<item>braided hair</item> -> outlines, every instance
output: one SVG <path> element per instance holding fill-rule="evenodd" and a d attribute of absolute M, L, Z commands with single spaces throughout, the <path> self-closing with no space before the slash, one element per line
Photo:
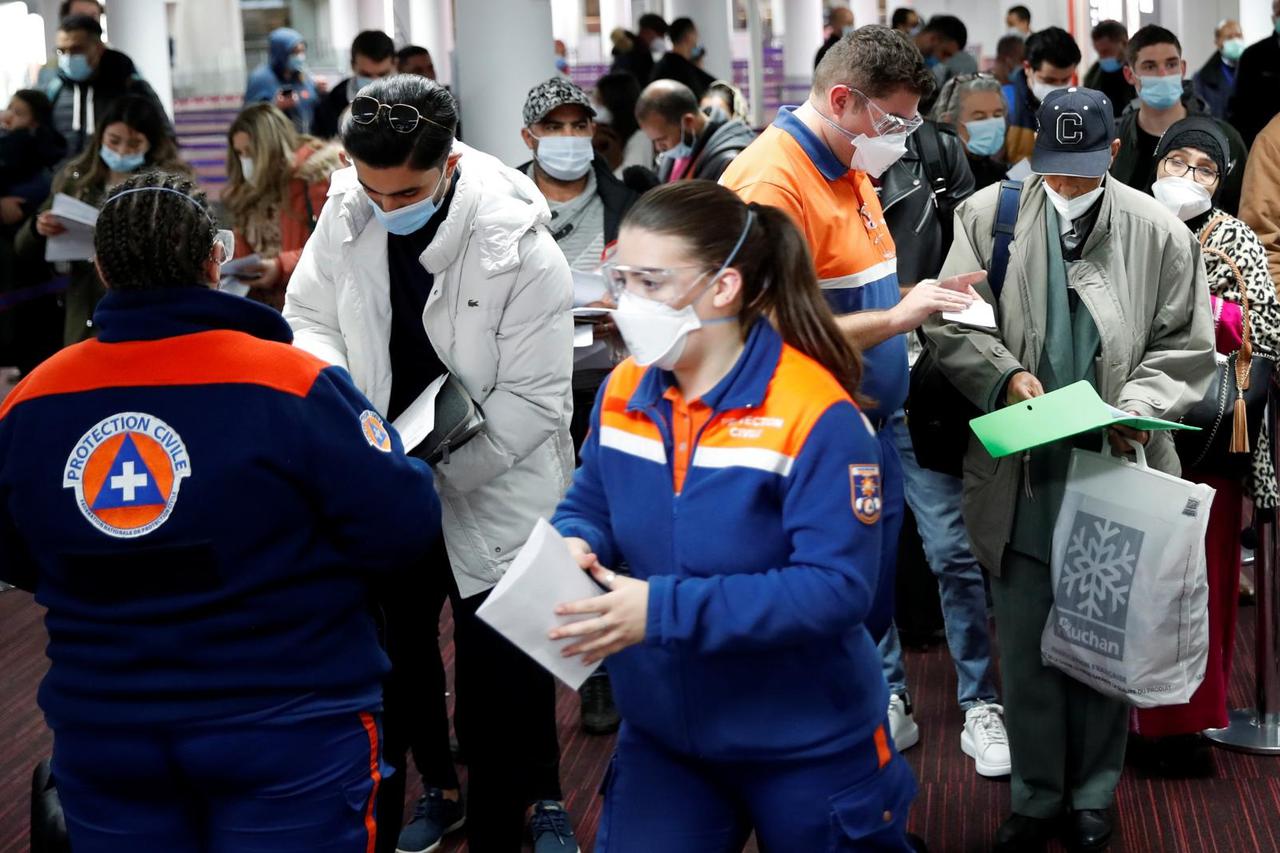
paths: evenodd
<path fill-rule="evenodd" d="M 99 215 L 94 236 L 96 258 L 104 283 L 112 290 L 139 290 L 175 287 L 202 286 L 204 266 L 211 256 L 217 228 L 206 198 L 193 182 L 182 176 L 152 170 L 135 176 L 113 188 Z"/>

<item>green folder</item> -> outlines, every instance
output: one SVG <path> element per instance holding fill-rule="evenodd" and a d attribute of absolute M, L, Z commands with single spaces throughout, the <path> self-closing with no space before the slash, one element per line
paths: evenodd
<path fill-rule="evenodd" d="M 1161 419 L 1135 416 L 1109 405 L 1100 398 L 1092 385 L 1086 381 L 1080 381 L 1063 388 L 973 419 L 970 426 L 990 455 L 999 458 L 1091 431 L 1119 425 L 1141 430 L 1200 429 L 1196 427 Z"/>

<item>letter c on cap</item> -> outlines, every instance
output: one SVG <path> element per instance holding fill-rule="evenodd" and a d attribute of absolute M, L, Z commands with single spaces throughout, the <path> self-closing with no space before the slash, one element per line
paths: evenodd
<path fill-rule="evenodd" d="M 1084 138 L 1084 121 L 1082 116 L 1075 112 L 1065 112 L 1058 115 L 1056 125 L 1056 135 L 1058 143 L 1064 145 L 1073 145 L 1081 143 Z"/>

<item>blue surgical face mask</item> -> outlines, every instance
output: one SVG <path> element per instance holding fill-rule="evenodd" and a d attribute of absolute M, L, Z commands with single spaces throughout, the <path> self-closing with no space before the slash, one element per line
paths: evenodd
<path fill-rule="evenodd" d="M 306 56 L 304 52 L 303 54 L 294 54 L 289 57 L 288 63 L 288 67 L 295 72 L 301 73 L 306 70 Z"/>
<path fill-rule="evenodd" d="M 127 174 L 135 171 L 145 163 L 145 153 L 131 154 L 121 154 L 110 148 L 104 143 L 100 149 L 100 158 L 112 171 L 121 174 Z"/>
<path fill-rule="evenodd" d="M 685 142 L 685 132 L 683 126 L 681 126 L 681 139 L 680 143 L 664 152 L 658 156 L 672 161 L 679 160 L 691 156 L 693 152 L 693 141 Z"/>
<path fill-rule="evenodd" d="M 928 68 L 933 68 L 939 65 L 941 61 L 935 56 L 931 55 L 924 58 L 925 64 Z"/>
<path fill-rule="evenodd" d="M 706 51 L 705 46 L 701 44 L 697 44 L 693 49 L 691 53 L 691 60 L 696 62 L 702 59 L 705 55 Z"/>
<path fill-rule="evenodd" d="M 966 144 L 967 149 L 974 155 L 983 157 L 992 156 L 1001 151 L 1004 145 L 1006 130 L 1006 122 L 1004 117 L 993 117 L 988 119 L 966 122 L 965 125 L 969 138 Z"/>
<path fill-rule="evenodd" d="M 1114 73 L 1122 69 L 1123 64 L 1120 59 L 1112 57 L 1108 57 L 1099 59 L 1099 66 L 1102 71 L 1106 73 Z"/>
<path fill-rule="evenodd" d="M 857 30 L 857 25 L 847 25 L 842 28 L 841 33 L 842 37 L 846 37 L 850 35 Z"/>
<path fill-rule="evenodd" d="M 434 191 L 424 199 L 391 212 L 385 211 L 369 198 L 369 203 L 375 216 L 389 233 L 399 236 L 404 236 L 414 233 L 426 225 L 438 210 L 439 205 L 435 197 L 444 181 L 447 171 L 446 167 Z"/>
<path fill-rule="evenodd" d="M 59 68 L 62 74 L 69 79 L 76 82 L 82 82 L 88 80 L 94 72 L 85 54 L 64 54 L 58 57 Z"/>
<path fill-rule="evenodd" d="M 357 93 L 358 91 L 375 82 L 376 78 L 368 77 L 359 75 L 355 75 L 355 85 Z"/>
<path fill-rule="evenodd" d="M 593 141 L 591 137 L 564 136 L 537 137 L 536 158 L 542 170 L 555 179 L 563 181 L 575 181 L 583 178 L 591 167 L 594 157 Z"/>
<path fill-rule="evenodd" d="M 1155 109 L 1166 109 L 1172 107 L 1180 101 L 1183 93 L 1182 77 L 1175 74 L 1163 76 L 1143 76 L 1139 78 L 1141 85 L 1139 96 L 1144 103 Z"/>

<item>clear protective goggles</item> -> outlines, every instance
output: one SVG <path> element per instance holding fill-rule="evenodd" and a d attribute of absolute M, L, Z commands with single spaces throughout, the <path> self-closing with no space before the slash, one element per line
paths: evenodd
<path fill-rule="evenodd" d="M 905 118 L 888 112 L 875 103 L 868 95 L 853 87 L 846 87 L 851 92 L 862 98 L 872 112 L 874 130 L 879 136 L 901 134 L 908 135 L 915 132 L 923 123 L 923 118 L 919 115 L 909 118 Z"/>
<path fill-rule="evenodd" d="M 705 265 L 690 265 L 666 268 L 644 267 L 607 262 L 600 268 L 611 297 L 615 303 L 626 293 L 677 308 L 681 302 L 709 272 Z M 703 270 L 702 274 L 691 280 L 679 273 L 690 270 Z"/>

